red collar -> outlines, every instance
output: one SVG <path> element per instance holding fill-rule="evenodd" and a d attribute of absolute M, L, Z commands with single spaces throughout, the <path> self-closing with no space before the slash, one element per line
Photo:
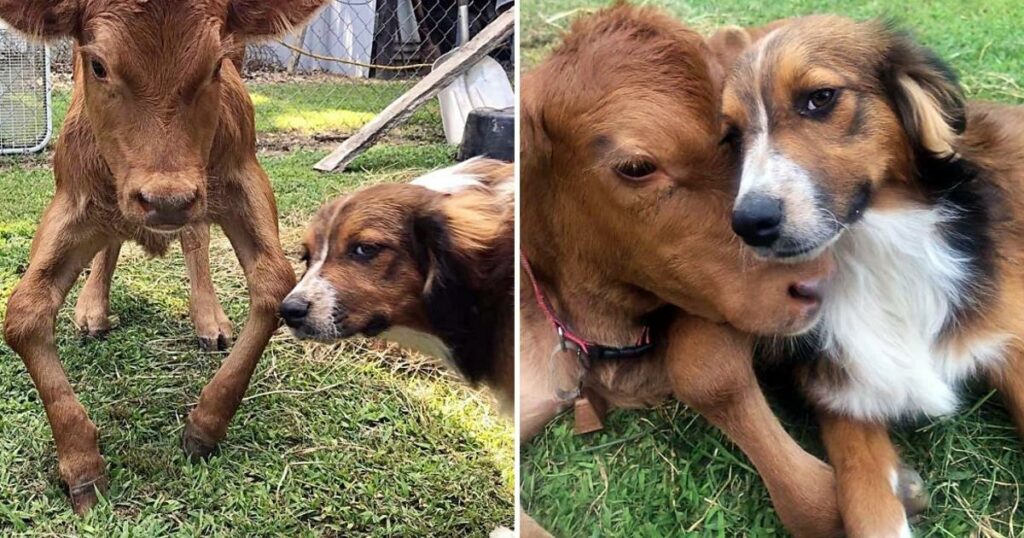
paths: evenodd
<path fill-rule="evenodd" d="M 556 315 L 553 308 L 540 287 L 525 253 L 520 251 L 521 263 L 532 284 L 534 295 L 538 305 L 558 334 L 560 347 L 565 350 L 569 344 L 577 348 L 581 354 L 592 360 L 605 359 L 622 359 L 639 357 L 651 351 L 654 347 L 649 326 L 645 326 L 636 345 L 623 347 L 607 346 L 590 341 L 577 335 L 563 322 Z"/>

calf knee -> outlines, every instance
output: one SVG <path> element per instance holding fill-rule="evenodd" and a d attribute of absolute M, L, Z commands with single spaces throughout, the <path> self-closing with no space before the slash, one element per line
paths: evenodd
<path fill-rule="evenodd" d="M 296 277 L 290 265 L 284 257 L 280 256 L 266 257 L 259 263 L 258 270 L 254 271 L 250 286 L 252 307 L 253 310 L 275 313 L 283 300 L 296 284 Z"/>
<path fill-rule="evenodd" d="M 7 310 L 4 322 L 4 338 L 8 345 L 19 354 L 23 354 L 26 347 L 42 338 L 52 338 L 54 316 L 57 307 L 53 298 L 46 292 L 29 289 L 19 285 L 15 290 L 8 302 Z"/>

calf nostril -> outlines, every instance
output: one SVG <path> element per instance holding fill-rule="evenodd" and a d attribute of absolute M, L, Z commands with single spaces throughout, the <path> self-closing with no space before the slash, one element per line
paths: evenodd
<path fill-rule="evenodd" d="M 299 323 L 308 315 L 310 304 L 308 300 L 296 297 L 294 298 L 287 298 L 282 303 L 279 310 L 282 318 L 288 325 L 293 325 Z"/>
<path fill-rule="evenodd" d="M 188 195 L 182 199 L 181 210 L 189 210 L 194 206 L 198 199 L 198 192 L 193 192 Z"/>
<path fill-rule="evenodd" d="M 143 211 L 147 213 L 153 210 L 152 204 L 145 194 L 141 192 L 135 193 L 135 198 L 138 204 L 139 204 Z"/>
<path fill-rule="evenodd" d="M 771 245 L 777 241 L 781 234 L 783 215 L 782 204 L 781 200 L 766 196 L 754 196 L 742 201 L 732 214 L 732 227 L 735 233 L 751 246 L 766 247 Z"/>

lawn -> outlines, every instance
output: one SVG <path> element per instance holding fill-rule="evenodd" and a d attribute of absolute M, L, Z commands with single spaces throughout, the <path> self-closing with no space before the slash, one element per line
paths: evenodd
<path fill-rule="evenodd" d="M 679 403 L 669 403 L 649 411 L 613 411 L 603 432 L 574 437 L 571 416 L 560 417 L 522 451 L 522 506 L 558 536 L 785 536 L 757 474 L 741 453 L 725 437 Z M 931 493 L 932 505 L 914 527 L 919 536 L 1024 536 L 1024 519 L 1020 511 L 1024 464 L 1020 440 L 998 399 L 983 388 L 973 387 L 961 413 L 942 421 L 902 425 L 893 433 L 905 461 L 922 473 Z M 936 0 L 920 2 L 787 0 L 774 1 L 704 0 L 644 3 L 661 5 L 706 34 L 722 24 L 754 25 L 789 16 L 819 12 L 838 12 L 859 18 L 890 17 L 900 22 L 955 66 L 970 97 L 1024 104 L 1024 35 L 1019 28 L 1024 18 L 1024 5 L 1016 0 L 996 0 L 967 4 L 954 0 Z M 552 49 L 572 19 L 605 4 L 591 0 L 532 0 L 521 3 L 523 64 L 535 65 Z M 801 407 L 780 402 L 790 395 L 784 387 L 769 393 L 790 429 L 807 448 L 823 456 L 815 427 Z"/>
<path fill-rule="evenodd" d="M 111 294 L 116 328 L 105 340 L 83 340 L 72 326 L 76 286 L 59 316 L 57 337 L 63 364 L 99 432 L 112 483 L 107 500 L 83 519 L 71 513 L 57 473 L 54 444 L 39 398 L 19 358 L 0 343 L 0 535 L 239 536 L 485 536 L 493 527 L 512 523 L 513 473 L 512 427 L 493 411 L 488 395 L 468 388 L 433 361 L 375 342 L 355 340 L 336 346 L 302 345 L 280 330 L 267 349 L 219 454 L 206 463 L 188 464 L 178 446 L 185 415 L 224 356 L 199 352 L 188 317 L 187 281 L 180 251 L 162 259 L 150 259 L 133 245 L 123 251 Z M 261 140 L 261 160 L 272 179 L 281 215 L 282 241 L 298 271 L 299 239 L 308 217 L 323 201 L 366 184 L 407 180 L 423 171 L 451 163 L 455 150 L 444 143 L 435 106 L 415 115 L 412 123 L 359 158 L 347 174 L 316 174 L 310 167 L 334 145 L 314 143 L 311 134 L 349 134 L 403 89 L 398 85 L 252 83 Z M 0 301 L 3 305 L 25 268 L 30 241 L 42 210 L 54 190 L 47 156 L 0 160 Z M 244 279 L 224 236 L 217 230 L 212 245 L 213 272 L 220 299 L 239 332 L 248 307 Z M 58 123 L 67 107 L 67 92 L 56 92 Z"/>

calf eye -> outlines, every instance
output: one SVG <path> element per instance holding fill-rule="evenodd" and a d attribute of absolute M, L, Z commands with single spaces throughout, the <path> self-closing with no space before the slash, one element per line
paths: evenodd
<path fill-rule="evenodd" d="M 93 59 L 90 61 L 90 65 L 93 75 L 99 80 L 106 80 L 108 76 L 107 70 L 103 64 L 99 60 Z"/>
<path fill-rule="evenodd" d="M 304 263 L 308 266 L 310 261 L 310 254 L 308 249 L 304 248 L 303 248 L 301 256 L 300 261 Z"/>
<path fill-rule="evenodd" d="M 739 128 L 735 125 L 729 124 L 721 141 L 721 144 L 726 145 L 735 150 L 739 149 L 742 142 L 742 134 Z"/>
<path fill-rule="evenodd" d="M 825 111 L 834 104 L 838 91 L 832 88 L 824 88 L 813 91 L 807 96 L 804 110 L 809 113 L 821 113 Z"/>
<path fill-rule="evenodd" d="M 644 159 L 635 159 L 615 166 L 615 171 L 619 176 L 631 181 L 638 181 L 643 180 L 657 171 L 657 166 L 653 163 Z"/>
<path fill-rule="evenodd" d="M 368 262 L 374 259 L 378 255 L 382 248 L 378 245 L 362 243 L 357 243 L 350 248 L 350 255 L 356 260 L 362 262 Z"/>

